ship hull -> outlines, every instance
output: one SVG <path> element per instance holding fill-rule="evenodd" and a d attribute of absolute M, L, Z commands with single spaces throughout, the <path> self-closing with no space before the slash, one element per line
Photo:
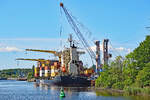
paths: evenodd
<path fill-rule="evenodd" d="M 88 81 L 87 78 L 76 76 L 75 77 L 69 76 L 57 76 L 53 79 L 53 83 L 52 81 L 53 85 L 61 86 L 70 87 L 85 87 L 90 86 L 91 83 L 89 79 Z"/>
<path fill-rule="evenodd" d="M 50 85 L 53 86 L 57 86 L 72 87 L 87 87 L 91 85 L 91 81 L 84 77 L 74 76 L 76 77 L 68 76 L 57 76 L 52 80 L 46 80 L 48 81 L 43 80 L 39 83 Z"/>

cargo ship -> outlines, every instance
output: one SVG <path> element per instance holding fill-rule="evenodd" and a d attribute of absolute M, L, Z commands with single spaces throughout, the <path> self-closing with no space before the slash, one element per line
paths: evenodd
<path fill-rule="evenodd" d="M 70 43 L 68 48 L 65 48 L 60 52 L 44 50 L 26 49 L 26 51 L 30 51 L 45 52 L 52 53 L 59 57 L 59 60 L 53 60 L 35 59 L 29 59 L 19 58 L 15 60 L 24 60 L 33 61 L 37 61 L 37 67 L 34 68 L 34 77 L 36 78 L 36 82 L 39 83 L 51 85 L 62 86 L 66 86 L 81 87 L 90 86 L 91 81 L 89 80 L 89 76 L 95 72 L 88 69 L 88 70 L 83 67 L 83 63 L 80 59 L 80 55 L 85 54 L 85 52 L 83 51 L 79 51 L 77 47 L 74 43 L 72 39 L 72 35 L 70 33 L 68 40 L 69 44 Z M 90 71 L 90 75 L 89 73 Z"/>
<path fill-rule="evenodd" d="M 59 62 L 55 63 L 57 62 L 55 61 L 53 66 L 52 64 L 49 72 L 51 73 L 51 78 L 47 78 L 46 80 L 46 78 L 42 79 L 41 80 L 37 79 L 37 82 L 39 82 L 43 84 L 54 85 L 58 86 L 75 87 L 81 87 L 90 86 L 91 84 L 91 82 L 86 75 L 83 74 L 83 73 L 85 70 L 83 66 L 83 64 L 81 60 L 79 59 L 79 55 L 86 53 L 82 51 L 77 51 L 77 47 L 75 45 L 72 41 L 74 40 L 72 40 L 72 36 L 71 33 L 69 38 L 70 39 L 68 39 L 70 43 L 70 47 L 64 50 L 63 50 L 61 55 L 62 61 L 61 66 Z M 40 67 L 40 72 L 38 68 L 38 70 L 40 74 L 40 77 L 44 76 L 44 67 Z M 45 77 L 48 76 L 47 69 L 48 69 L 46 65 L 45 70 Z M 36 71 L 35 76 L 37 76 L 37 71 L 36 69 L 35 73 Z"/>

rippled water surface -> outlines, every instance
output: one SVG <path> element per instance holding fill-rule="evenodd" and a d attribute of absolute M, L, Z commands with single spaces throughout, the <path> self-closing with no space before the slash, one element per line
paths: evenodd
<path fill-rule="evenodd" d="M 6 81 L 0 80 L 0 100 L 150 100 L 150 98 L 149 97 L 139 96 L 134 97 L 130 96 L 130 97 L 118 95 L 119 94 L 115 95 L 113 93 L 109 93 L 102 91 L 93 91 L 92 89 L 82 88 L 64 88 L 64 89 L 66 96 L 65 98 L 60 98 L 59 95 L 60 91 L 60 87 L 50 87 L 46 85 L 37 84 L 30 82 L 20 81 L 16 81 L 4 80 Z"/>

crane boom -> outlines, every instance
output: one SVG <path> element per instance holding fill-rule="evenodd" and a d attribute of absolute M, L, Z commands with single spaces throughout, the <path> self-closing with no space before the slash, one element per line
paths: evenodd
<path fill-rule="evenodd" d="M 43 50 L 31 49 L 26 49 L 26 51 L 32 51 L 43 52 L 56 54 L 56 51 L 48 50 Z"/>
<path fill-rule="evenodd" d="M 54 54 L 54 55 L 59 57 L 59 62 L 61 62 L 61 54 L 63 53 L 59 52 L 50 50 L 43 50 L 31 49 L 26 49 L 26 51 L 32 51 L 41 52 L 50 53 Z"/>
<path fill-rule="evenodd" d="M 78 27 L 78 25 L 76 24 L 74 19 L 64 6 L 63 3 L 60 3 L 60 8 L 61 6 L 64 12 L 68 22 L 75 33 L 79 39 L 82 43 L 82 44 L 85 48 L 86 50 L 89 54 L 91 58 L 95 60 L 96 58 L 96 57 L 95 53 L 94 53 L 85 39 L 82 34 Z"/>
<path fill-rule="evenodd" d="M 33 61 L 37 61 L 42 62 L 49 61 L 51 60 L 39 59 L 28 59 L 20 58 L 15 59 L 18 60 L 22 60 Z"/>

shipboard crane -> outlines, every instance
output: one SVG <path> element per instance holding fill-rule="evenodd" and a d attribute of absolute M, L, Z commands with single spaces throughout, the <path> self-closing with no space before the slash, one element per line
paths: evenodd
<path fill-rule="evenodd" d="M 15 59 L 17 60 L 21 60 L 32 61 L 36 61 L 41 64 L 43 63 L 50 64 L 52 62 L 57 61 L 55 60 L 51 60 L 39 59 L 30 59 L 20 58 Z"/>
<path fill-rule="evenodd" d="M 54 63 L 54 62 L 58 62 L 58 60 L 51 60 L 39 59 L 28 59 L 22 58 L 18 58 L 15 60 L 20 60 L 33 61 L 37 61 L 38 63 L 37 62 L 38 66 L 40 64 L 45 64 L 49 66 L 50 65 Z"/>
<path fill-rule="evenodd" d="M 58 62 L 58 60 L 51 60 L 39 59 L 31 59 L 19 58 L 15 59 L 17 60 L 21 60 L 32 61 L 36 61 L 41 63 L 45 63 L 49 65 L 49 64 L 54 62 Z"/>
<path fill-rule="evenodd" d="M 20 58 L 15 59 L 18 60 L 22 60 L 33 61 L 37 61 L 42 62 L 49 61 L 51 60 L 39 59 L 28 59 Z"/>
<path fill-rule="evenodd" d="M 60 52 L 49 50 L 43 50 L 31 49 L 26 49 L 26 51 L 32 51 L 41 52 L 50 53 L 54 54 L 54 55 L 59 57 L 59 62 L 61 62 L 61 57 L 62 53 Z"/>
<path fill-rule="evenodd" d="M 63 3 L 60 3 L 60 7 L 62 8 L 64 12 L 68 22 L 75 33 L 80 41 L 82 42 L 82 44 L 90 56 L 92 60 L 92 64 L 93 63 L 93 59 L 96 60 L 96 55 L 95 54 L 88 43 L 87 42 L 85 38 L 83 36 L 79 28 L 77 23 L 76 22 L 74 18 L 68 11 L 64 6 Z"/>

